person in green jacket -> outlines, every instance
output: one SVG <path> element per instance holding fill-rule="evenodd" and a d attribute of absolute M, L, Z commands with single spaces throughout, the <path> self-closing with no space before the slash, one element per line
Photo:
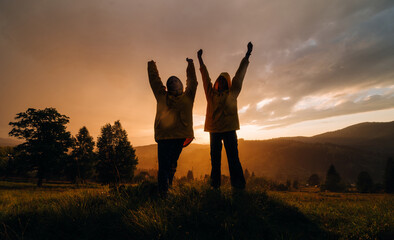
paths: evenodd
<path fill-rule="evenodd" d="M 228 73 L 226 72 L 221 73 L 213 86 L 207 68 L 204 63 L 202 57 L 203 52 L 201 48 L 197 54 L 199 59 L 200 67 L 207 103 L 206 117 L 204 131 L 210 132 L 210 137 L 211 173 L 211 186 L 215 188 L 219 188 L 221 183 L 221 160 L 222 140 L 224 144 L 227 156 L 230 174 L 231 184 L 233 188 L 241 189 L 245 189 L 245 180 L 241 164 L 239 159 L 238 148 L 238 143 L 236 131 L 240 129 L 237 106 L 237 99 L 240 93 L 249 62 L 249 57 L 254 47 L 250 41 L 247 46 L 247 52 L 245 56 L 242 60 L 238 69 L 232 81 Z"/>
<path fill-rule="evenodd" d="M 155 140 L 158 145 L 158 161 L 159 165 L 158 176 L 158 182 L 159 194 L 166 196 L 169 186 L 171 186 L 177 165 L 177 161 L 179 157 L 183 147 L 185 147 L 191 142 L 194 137 L 192 116 L 192 112 L 197 86 L 198 85 L 193 60 L 187 58 L 188 65 L 186 70 L 187 78 L 185 91 L 183 91 L 183 83 L 175 76 L 169 77 L 166 84 L 167 88 L 163 85 L 159 75 L 156 64 L 153 60 L 148 63 L 148 70 L 149 82 L 157 102 L 156 115 L 154 124 Z"/>

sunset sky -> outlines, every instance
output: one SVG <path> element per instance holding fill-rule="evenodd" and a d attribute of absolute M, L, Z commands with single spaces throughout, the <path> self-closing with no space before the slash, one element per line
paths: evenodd
<path fill-rule="evenodd" d="M 30 107 L 40 109 L 53 106 L 61 113 L 70 117 L 68 128 L 73 135 L 84 125 L 96 139 L 103 124 L 120 120 L 134 146 L 154 143 L 153 128 L 156 103 L 148 82 L 147 65 L 148 60 L 155 60 L 164 84 L 169 76 L 176 75 L 186 84 L 186 57 L 194 59 L 199 83 L 194 108 L 194 126 L 197 143 L 208 143 L 209 134 L 203 132 L 206 104 L 196 53 L 201 47 L 204 51 L 204 59 L 212 78 L 216 79 L 220 72 L 227 71 L 232 77 L 246 51 L 247 42 L 252 41 L 254 46 L 242 91 L 238 99 L 238 105 L 241 128 L 238 132 L 239 138 L 258 139 L 300 135 L 309 136 L 367 121 L 394 121 L 394 1 L 368 0 L 341 1 L 311 0 L 219 0 L 165 0 L 114 0 L 110 1 L 94 0 L 50 0 L 22 1 L 0 0 L 0 138 L 7 138 L 11 129 L 8 124 L 16 115 Z"/>

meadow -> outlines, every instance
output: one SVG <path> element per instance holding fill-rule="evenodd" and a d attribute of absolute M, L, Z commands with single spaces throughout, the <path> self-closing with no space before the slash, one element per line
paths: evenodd
<path fill-rule="evenodd" d="M 220 191 L 211 189 L 204 182 L 178 183 L 170 192 L 166 199 L 159 199 L 156 193 L 157 188 L 155 183 L 147 182 L 122 188 L 117 191 L 111 190 L 106 186 L 96 185 L 46 184 L 39 189 L 32 183 L 21 183 L 0 181 L 0 239 L 178 239 L 394 239 L 394 195 L 384 194 L 333 193 L 319 192 L 284 192 L 268 191 L 258 186 L 249 186 L 245 192 L 233 192 L 230 187 L 224 186 Z"/>

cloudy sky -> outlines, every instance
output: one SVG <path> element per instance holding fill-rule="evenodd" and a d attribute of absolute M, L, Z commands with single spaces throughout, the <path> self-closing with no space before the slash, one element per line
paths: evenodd
<path fill-rule="evenodd" d="M 106 1 L 98 0 L 48 0 L 22 1 L 0 0 L 0 137 L 7 137 L 10 130 L 8 122 L 12 121 L 16 113 L 24 111 L 30 107 L 36 108 L 55 107 L 61 113 L 70 117 L 69 129 L 74 135 L 84 124 L 95 138 L 99 135 L 101 125 L 119 120 L 128 132 L 132 144 L 137 146 L 154 143 L 153 126 L 156 103 L 150 88 L 146 69 L 148 60 L 155 60 L 163 81 L 173 74 L 185 81 L 186 57 L 194 58 L 198 70 L 197 51 L 202 48 L 211 77 L 215 78 L 221 71 L 227 71 L 233 76 L 246 50 L 247 43 L 251 41 L 255 44 L 249 67 L 238 102 L 241 129 L 237 135 L 246 139 L 263 139 L 276 137 L 300 135 L 308 136 L 345 127 L 349 125 L 365 121 L 394 121 L 394 1 L 348 0 L 297 0 L 218 0 L 214 1 L 202 0 L 137 0 L 133 1 L 119 0 Z M 208 142 L 208 134 L 202 131 L 206 105 L 199 70 L 198 87 L 194 111 L 196 142 L 203 143 Z"/>

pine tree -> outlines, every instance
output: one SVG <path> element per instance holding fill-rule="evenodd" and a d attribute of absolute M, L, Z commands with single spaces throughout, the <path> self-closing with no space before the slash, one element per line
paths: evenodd
<path fill-rule="evenodd" d="M 194 180 L 194 178 L 192 170 L 189 170 L 187 174 L 187 180 L 190 181 Z"/>
<path fill-rule="evenodd" d="M 344 189 L 342 184 L 341 183 L 341 178 L 340 176 L 333 165 L 331 164 L 328 171 L 327 172 L 325 184 L 324 183 L 323 189 L 326 190 L 334 192 L 338 192 L 343 190 Z"/>
<path fill-rule="evenodd" d="M 94 171 L 94 167 L 96 156 L 94 152 L 93 153 L 95 143 L 94 143 L 93 138 L 89 133 L 88 129 L 84 125 L 79 131 L 74 140 L 73 150 L 71 154 L 71 160 L 68 167 L 69 177 L 74 181 L 79 180 L 83 181 L 91 177 L 92 177 Z"/>
<path fill-rule="evenodd" d="M 123 182 L 129 182 L 133 177 L 138 160 L 135 154 L 135 149 L 131 145 L 128 139 L 126 131 L 121 127 L 120 121 L 116 121 L 112 127 L 110 123 L 103 126 L 101 130 L 101 134 L 98 138 L 97 144 L 98 150 L 98 157 L 97 172 L 99 181 L 103 183 L 112 183 L 116 185 Z"/>

